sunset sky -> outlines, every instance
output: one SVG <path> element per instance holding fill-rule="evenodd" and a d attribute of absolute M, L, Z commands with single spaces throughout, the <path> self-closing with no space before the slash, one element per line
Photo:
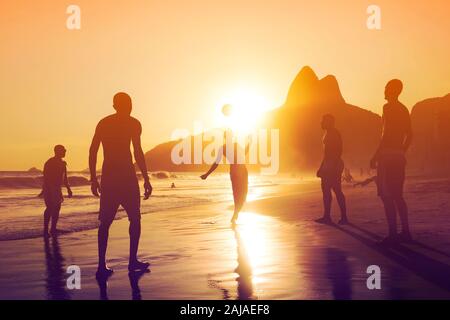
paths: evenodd
<path fill-rule="evenodd" d="M 0 4 L 0 91 L 1 105 L 0 130 L 2 155 L 0 159 L 0 170 L 25 170 L 33 166 L 42 168 L 44 161 L 52 155 L 53 144 L 64 144 L 68 150 L 67 159 L 70 170 L 87 169 L 88 148 L 96 123 L 103 117 L 113 112 L 112 97 L 118 91 L 128 92 L 133 98 L 134 108 L 133 113 L 142 123 L 144 152 L 161 142 L 169 140 L 175 128 L 193 129 L 194 121 L 201 121 L 205 127 L 214 127 L 219 106 L 231 92 L 247 89 L 262 96 L 271 108 L 282 105 L 291 82 L 304 64 L 311 66 L 320 78 L 331 73 L 337 77 L 346 102 L 380 113 L 383 102 L 383 91 L 386 81 L 394 77 L 402 79 L 406 86 L 401 100 L 410 108 L 417 102 L 426 98 L 445 95 L 450 92 L 450 4 L 449 0 L 409 1 L 377 0 L 373 1 L 231 0 L 160 0 L 101 0 L 41 1 L 2 0 Z M 368 30 L 366 9 L 371 3 L 380 6 L 382 14 L 382 30 Z M 71 3 L 81 7 L 81 30 L 67 30 L 66 25 L 66 9 Z"/>

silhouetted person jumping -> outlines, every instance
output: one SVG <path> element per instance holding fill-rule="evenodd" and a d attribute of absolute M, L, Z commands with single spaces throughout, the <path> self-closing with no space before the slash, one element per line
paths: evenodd
<path fill-rule="evenodd" d="M 322 129 L 326 131 L 323 139 L 324 149 L 324 155 L 322 163 L 316 175 L 321 178 L 321 185 L 323 194 L 324 216 L 315 221 L 321 223 L 332 223 L 331 214 L 332 191 L 334 191 L 341 213 L 341 218 L 338 224 L 347 224 L 348 220 L 346 210 L 346 202 L 341 185 L 342 175 L 344 168 L 344 163 L 341 157 L 342 155 L 343 145 L 341 136 L 339 132 L 335 127 L 335 119 L 330 113 L 323 116 L 321 124 Z"/>
<path fill-rule="evenodd" d="M 239 161 L 239 153 L 245 156 L 248 152 L 250 144 L 246 145 L 245 151 L 236 143 L 227 142 L 227 132 L 224 135 L 226 143 L 218 150 L 218 155 L 215 161 L 207 173 L 204 174 L 200 177 L 205 181 L 211 173 L 215 171 L 225 156 L 227 158 L 230 165 L 230 177 L 232 185 L 234 204 L 234 212 L 231 220 L 231 224 L 235 224 L 238 218 L 240 212 L 244 204 L 245 204 L 248 191 L 248 172 L 244 161 Z M 227 152 L 227 146 L 233 148 L 232 152 Z"/>
<path fill-rule="evenodd" d="M 48 227 L 51 220 L 51 228 L 50 235 L 57 236 L 57 224 L 60 213 L 61 205 L 64 200 L 61 188 L 63 183 L 67 190 L 69 199 L 72 197 L 72 192 L 68 182 L 67 173 L 67 164 L 63 159 L 66 154 L 66 149 L 61 145 L 54 146 L 54 156 L 45 162 L 43 174 L 44 178 L 42 194 L 44 198 L 46 207 L 44 214 L 44 227 L 43 234 L 45 238 L 49 237 Z"/>
<path fill-rule="evenodd" d="M 97 126 L 90 149 L 89 162 L 91 178 L 91 189 L 93 194 L 100 197 L 100 211 L 99 216 L 100 224 L 98 232 L 98 243 L 99 257 L 97 275 L 99 277 L 109 276 L 113 271 L 106 266 L 106 254 L 109 230 L 120 205 L 124 208 L 127 213 L 130 223 L 129 231 L 130 241 L 129 271 L 144 270 L 151 264 L 138 261 L 137 254 L 141 231 L 140 192 L 129 144 L 133 143 L 134 156 L 144 179 L 145 199 L 148 199 L 153 189 L 148 175 L 140 138 L 142 129 L 139 121 L 131 116 L 132 102 L 130 96 L 125 93 L 118 93 L 114 96 L 113 105 L 116 113 L 101 120 Z M 96 174 L 96 168 L 97 154 L 101 143 L 102 144 L 104 157 L 101 179 L 101 185 L 99 185 Z"/>
<path fill-rule="evenodd" d="M 405 178 L 405 173 L 406 161 L 405 154 L 411 144 L 412 134 L 410 115 L 408 109 L 397 99 L 404 88 L 401 80 L 395 79 L 388 82 L 385 88 L 385 98 L 387 101 L 383 108 L 383 128 L 381 142 L 371 161 L 371 168 L 377 168 L 377 177 L 378 195 L 382 198 L 389 227 L 389 234 L 381 243 L 388 244 L 400 240 L 410 241 L 411 237 L 408 220 L 408 210 L 407 205 L 403 197 L 403 189 Z M 402 226 L 402 232 L 397 235 L 397 212 L 399 214 Z"/>

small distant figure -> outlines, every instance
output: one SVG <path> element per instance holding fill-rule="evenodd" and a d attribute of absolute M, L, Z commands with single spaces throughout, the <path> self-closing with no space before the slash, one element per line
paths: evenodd
<path fill-rule="evenodd" d="M 248 172 L 245 163 L 239 163 L 237 156 L 240 153 L 244 152 L 245 156 L 249 151 L 250 143 L 247 144 L 245 151 L 236 143 L 227 143 L 227 131 L 224 135 L 225 144 L 218 150 L 218 155 L 215 162 L 207 172 L 201 176 L 201 179 L 206 180 L 211 173 L 215 171 L 224 157 L 227 157 L 228 161 L 230 164 L 230 177 L 232 185 L 234 202 L 234 212 L 231 221 L 232 225 L 236 224 L 240 211 L 245 203 L 248 191 Z M 234 156 L 233 160 L 228 158 L 227 147 L 231 147 L 235 149 L 232 153 Z"/>
<path fill-rule="evenodd" d="M 370 163 L 372 169 L 377 169 L 378 193 L 383 202 L 388 223 L 389 229 L 389 234 L 382 242 L 382 244 L 391 244 L 400 240 L 405 241 L 409 241 L 412 239 L 409 227 L 407 205 L 403 197 L 403 189 L 405 178 L 405 174 L 406 160 L 405 155 L 412 141 L 412 134 L 410 114 L 408 110 L 398 99 L 403 89 L 403 85 L 400 80 L 395 79 L 388 82 L 385 88 L 385 98 L 387 101 L 383 108 L 383 128 L 381 142 Z M 402 228 L 402 232 L 397 235 L 397 212 L 400 217 Z"/>
<path fill-rule="evenodd" d="M 355 182 L 354 181 L 354 179 L 350 171 L 350 169 L 346 168 L 344 170 L 344 174 L 342 178 L 343 181 L 349 183 Z"/>
<path fill-rule="evenodd" d="M 343 144 L 341 136 L 339 132 L 335 127 L 335 117 L 329 113 L 323 116 L 321 124 L 323 130 L 325 130 L 325 134 L 323 139 L 324 149 L 324 157 L 321 165 L 316 175 L 321 179 L 321 185 L 323 194 L 324 212 L 324 216 L 315 221 L 319 223 L 332 224 L 331 214 L 332 190 L 334 191 L 341 213 L 341 219 L 339 220 L 339 224 L 348 224 L 348 221 L 346 209 L 346 200 L 342 190 L 341 181 L 344 168 L 344 163 L 342 159 Z"/>
<path fill-rule="evenodd" d="M 130 145 L 133 145 L 135 159 L 144 178 L 145 200 L 149 198 L 152 192 L 152 188 L 149 177 L 141 144 L 141 137 L 142 127 L 138 120 L 130 116 L 132 109 L 132 101 L 129 95 L 121 92 L 116 94 L 113 99 L 113 107 L 117 112 L 101 120 L 98 124 L 91 144 L 89 156 L 89 163 L 91 178 L 91 190 L 94 196 L 100 197 L 100 210 L 99 217 L 100 223 L 98 231 L 98 244 L 99 256 L 97 278 L 106 278 L 114 272 L 106 266 L 106 252 L 110 226 L 114 220 L 119 206 L 123 207 L 127 213 L 129 220 L 130 251 L 128 268 L 130 272 L 149 269 L 150 264 L 138 260 L 137 255 L 141 231 L 140 192 L 137 177 L 130 150 Z M 101 143 L 103 147 L 104 159 L 102 169 L 101 186 L 97 179 L 96 170 L 97 154 Z"/>
<path fill-rule="evenodd" d="M 68 181 L 67 172 L 67 165 L 64 159 L 66 155 L 66 150 L 64 146 L 60 145 L 56 145 L 54 148 L 54 156 L 45 162 L 43 174 L 44 178 L 43 187 L 41 194 L 44 199 L 46 207 L 44 214 L 44 227 L 43 234 L 44 238 L 48 238 L 50 236 L 57 237 L 57 224 L 60 213 L 61 205 L 64 200 L 61 188 L 63 183 L 66 188 L 69 198 L 71 198 L 73 194 Z M 51 220 L 51 225 L 50 234 L 48 229 L 50 222 Z"/>
<path fill-rule="evenodd" d="M 177 188 L 176 187 L 175 183 L 172 182 L 171 187 L 173 189 Z"/>

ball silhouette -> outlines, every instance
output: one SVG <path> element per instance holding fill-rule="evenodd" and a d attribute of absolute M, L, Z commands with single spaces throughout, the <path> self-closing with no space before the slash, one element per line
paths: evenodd
<path fill-rule="evenodd" d="M 222 107 L 222 111 L 223 115 L 227 117 L 231 116 L 233 109 L 232 111 L 232 106 L 230 104 L 226 104 Z"/>

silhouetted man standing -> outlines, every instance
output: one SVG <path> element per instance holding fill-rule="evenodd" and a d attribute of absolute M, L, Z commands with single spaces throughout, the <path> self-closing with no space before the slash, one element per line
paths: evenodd
<path fill-rule="evenodd" d="M 113 271 L 106 266 L 106 253 L 109 229 L 121 204 L 127 213 L 130 223 L 129 231 L 130 239 L 130 252 L 128 269 L 132 271 L 148 269 L 149 263 L 138 262 L 137 253 L 141 231 L 140 194 L 139 187 L 130 149 L 130 144 L 133 143 L 134 156 L 144 178 L 145 200 L 151 195 L 152 187 L 148 175 L 140 138 L 142 129 L 139 121 L 131 116 L 132 104 L 130 96 L 125 93 L 118 93 L 114 96 L 113 105 L 116 113 L 101 120 L 97 126 L 90 149 L 89 163 L 91 176 L 91 189 L 93 194 L 100 197 L 100 211 L 99 216 L 100 224 L 98 232 L 98 243 L 99 257 L 97 277 L 109 276 Z M 101 185 L 99 185 L 96 174 L 96 168 L 97 154 L 101 143 L 103 147 L 104 159 L 102 170 Z"/>
<path fill-rule="evenodd" d="M 42 194 L 44 198 L 46 206 L 46 209 L 44 213 L 44 229 L 43 234 L 46 239 L 49 235 L 48 228 L 51 219 L 51 228 L 50 235 L 55 237 L 57 234 L 57 223 L 59 218 L 61 206 L 63 199 L 61 188 L 63 183 L 66 186 L 69 198 L 72 198 L 72 192 L 68 182 L 67 173 L 67 166 L 66 162 L 62 160 L 66 154 L 66 149 L 61 145 L 54 146 L 54 157 L 50 158 L 45 164 L 43 173 L 44 179 Z"/>
<path fill-rule="evenodd" d="M 341 213 L 341 218 L 338 224 L 347 224 L 348 220 L 346 210 L 346 200 L 341 187 L 342 174 L 344 169 L 344 163 L 341 157 L 342 155 L 343 145 L 341 136 L 339 132 L 335 127 L 335 119 L 330 113 L 323 116 L 321 124 L 322 129 L 326 131 L 323 139 L 324 149 L 324 157 L 321 165 L 316 175 L 321 178 L 321 185 L 323 194 L 324 212 L 324 217 L 315 221 L 321 223 L 332 223 L 331 214 L 332 191 L 334 191 Z"/>
<path fill-rule="evenodd" d="M 395 79 L 388 82 L 385 88 L 385 98 L 387 101 L 383 108 L 383 128 L 381 142 L 376 152 L 371 161 L 371 168 L 377 168 L 377 175 L 378 195 L 382 198 L 389 227 L 389 234 L 387 238 L 383 240 L 382 244 L 389 244 L 398 240 L 403 240 L 407 241 L 411 240 L 408 219 L 408 209 L 405 201 L 403 197 L 403 187 L 405 179 L 405 169 L 406 163 L 405 154 L 411 143 L 412 137 L 411 122 L 408 109 L 397 99 L 403 89 L 403 85 L 400 80 Z M 397 235 L 397 210 L 400 217 L 402 228 L 402 232 Z"/>

